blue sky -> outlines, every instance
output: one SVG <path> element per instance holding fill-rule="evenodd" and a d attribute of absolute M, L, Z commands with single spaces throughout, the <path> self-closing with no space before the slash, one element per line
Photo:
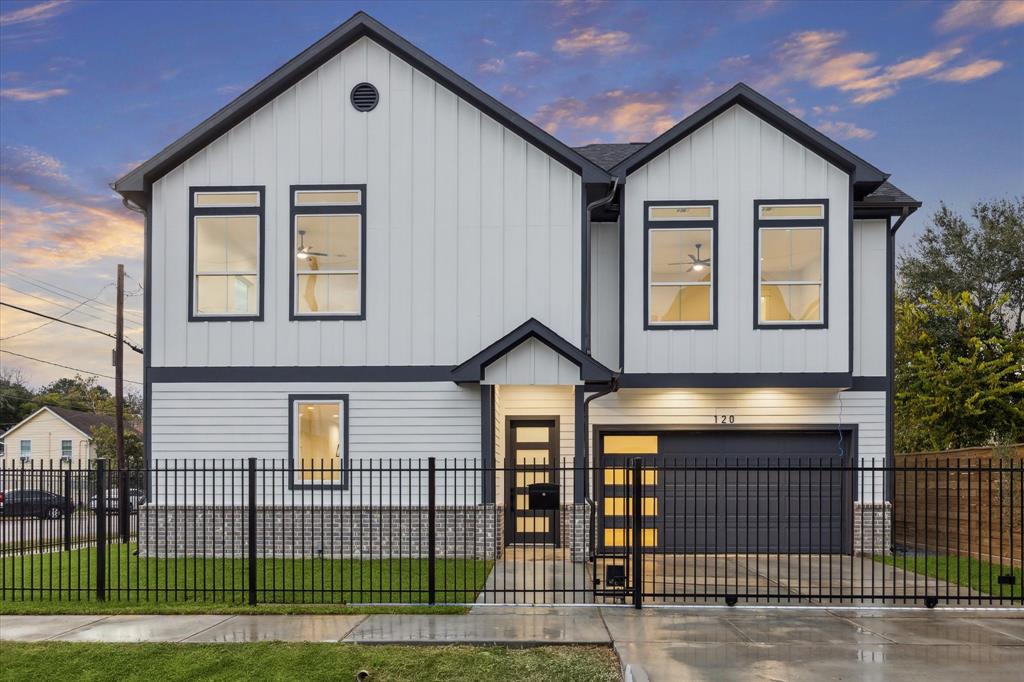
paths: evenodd
<path fill-rule="evenodd" d="M 110 331 L 114 263 L 125 262 L 133 295 L 141 278 L 141 220 L 121 207 L 108 183 L 182 134 L 361 8 L 499 99 L 572 145 L 598 141 L 646 141 L 736 82 L 745 81 L 884 170 L 896 184 L 926 203 L 900 233 L 905 246 L 942 201 L 965 213 L 975 201 L 1022 193 L 1024 176 L 1024 1 L 962 2 L 606 2 L 579 0 L 556 2 L 115 2 L 9 1 L 0 1 L 0 247 L 0 293 L 5 300 Z M 55 324 L 29 332 L 43 321 L 4 308 L 0 314 L 0 348 L 109 375 L 109 344 L 104 338 Z M 42 383 L 67 371 L 3 353 L 2 366 L 20 368 L 31 382 Z M 141 341 L 141 296 L 129 297 L 129 334 Z M 141 378 L 140 365 L 133 359 L 128 378 Z"/>

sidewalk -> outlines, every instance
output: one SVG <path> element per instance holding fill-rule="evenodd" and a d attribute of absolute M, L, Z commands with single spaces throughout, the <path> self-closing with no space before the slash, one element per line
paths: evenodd
<path fill-rule="evenodd" d="M 974 681 L 1013 679 L 1024 660 L 1024 610 L 884 610 L 776 609 L 751 607 L 671 609 L 536 607 L 476 607 L 469 615 L 119 616 L 5 616 L 0 619 L 0 639 L 14 641 L 227 643 L 261 641 L 306 641 L 375 644 L 502 644 L 516 646 L 564 644 L 602 644 L 614 646 L 628 677 L 636 680 L 731 679 L 765 678 L 795 680 L 861 678 L 933 681 L 968 676 Z"/>

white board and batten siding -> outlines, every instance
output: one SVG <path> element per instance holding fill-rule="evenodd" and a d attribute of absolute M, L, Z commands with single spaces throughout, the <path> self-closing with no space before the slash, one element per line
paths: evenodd
<path fill-rule="evenodd" d="M 739 105 L 727 110 L 628 176 L 625 191 L 625 371 L 632 373 L 704 373 L 849 372 L 849 175 Z M 829 199 L 828 328 L 803 330 L 754 330 L 754 199 L 788 199 Z M 718 200 L 718 330 L 644 330 L 644 229 L 643 202 L 650 200 Z"/>
<path fill-rule="evenodd" d="M 152 222 L 154 247 L 151 356 L 153 366 L 456 365 L 533 316 L 578 346 L 580 339 L 581 262 L 581 177 L 370 39 L 363 37 L 154 184 Z M 289 186 L 296 184 L 350 184 L 367 184 L 366 321 L 289 321 Z M 188 187 L 205 185 L 263 185 L 266 189 L 266 242 L 263 322 L 187 322 Z M 366 80 L 380 91 L 380 105 L 370 113 L 358 113 L 348 102 L 351 87 Z"/>
<path fill-rule="evenodd" d="M 157 504 L 172 500 L 176 491 L 181 495 L 205 495 L 202 481 L 192 482 L 188 474 L 174 485 L 170 477 L 158 473 L 177 467 L 191 468 L 203 462 L 239 467 L 249 457 L 258 458 L 260 468 L 287 467 L 289 452 L 289 394 L 344 394 L 348 396 L 348 456 L 354 472 L 349 491 L 289 491 L 283 471 L 277 478 L 281 480 L 259 487 L 279 501 L 296 504 L 319 504 L 321 499 L 358 504 L 409 503 L 425 492 L 427 457 L 437 457 L 438 466 L 448 466 L 447 502 L 473 502 L 480 494 L 479 471 L 454 472 L 455 468 L 479 466 L 481 434 L 479 386 L 445 382 L 299 383 L 165 383 L 152 386 L 152 458 L 155 469 L 154 493 Z M 212 482 L 219 479 L 210 474 L 207 478 L 208 501 L 223 500 Z M 371 473 L 372 468 L 412 468 L 414 473 Z M 239 481 L 238 494 L 244 490 L 244 482 Z"/>
<path fill-rule="evenodd" d="M 528 339 L 497 359 L 484 369 L 484 377 L 481 383 L 487 385 L 570 385 L 582 383 L 580 376 L 580 368 L 572 362 L 537 339 Z"/>
<path fill-rule="evenodd" d="M 764 389 L 622 389 L 592 402 L 590 408 L 591 424 L 640 428 L 645 425 L 701 427 L 722 432 L 753 426 L 785 429 L 787 425 L 799 426 L 822 425 L 857 425 L 857 455 L 861 463 L 868 466 L 884 467 L 886 457 L 885 392 Z M 874 494 L 881 501 L 884 490 L 883 472 L 863 472 L 858 483 L 859 500 L 871 499 Z M 723 425 L 716 423 L 715 416 L 734 416 L 733 424 Z"/>
<path fill-rule="evenodd" d="M 887 270 L 887 220 L 855 220 L 854 225 L 854 329 L 853 376 L 886 376 L 887 282 L 889 276 Z"/>

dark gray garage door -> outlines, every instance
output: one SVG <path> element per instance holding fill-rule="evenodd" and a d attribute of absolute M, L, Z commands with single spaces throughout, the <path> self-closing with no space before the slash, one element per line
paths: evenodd
<path fill-rule="evenodd" d="M 645 476 L 644 502 L 644 539 L 650 550 L 666 552 L 734 552 L 833 553 L 848 552 L 851 546 L 852 476 L 847 468 L 853 446 L 851 432 L 792 430 L 710 431 L 670 430 L 647 433 L 649 445 L 656 443 L 657 453 L 632 454 L 625 440 L 608 441 L 607 453 L 602 447 L 602 466 L 613 468 L 626 465 L 634 457 L 641 456 L 646 466 L 657 470 L 657 477 Z M 622 516 L 622 504 L 604 503 L 601 508 L 603 529 L 628 527 L 630 520 Z M 601 495 L 619 500 L 631 494 L 625 478 L 605 475 Z M 601 536 L 607 547 L 617 536 L 612 531 Z"/>

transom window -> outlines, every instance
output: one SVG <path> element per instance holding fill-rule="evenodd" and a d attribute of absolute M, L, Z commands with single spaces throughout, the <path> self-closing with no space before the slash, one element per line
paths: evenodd
<path fill-rule="evenodd" d="M 365 188 L 361 186 L 292 186 L 292 319 L 364 319 L 365 284 L 364 279 L 365 253 Z"/>
<path fill-rule="evenodd" d="M 190 262 L 190 320 L 247 320 L 262 319 L 262 253 L 263 249 L 264 187 L 195 187 L 190 190 L 191 257 Z"/>
<path fill-rule="evenodd" d="M 291 488 L 313 487 L 346 487 L 347 442 L 348 436 L 348 395 L 313 395 L 290 395 L 290 429 L 292 437 L 291 450 L 292 473 Z"/>
<path fill-rule="evenodd" d="M 716 320 L 717 218 L 717 204 L 713 202 L 646 202 L 645 207 L 645 230 L 646 312 L 645 329 L 661 328 L 713 328 Z"/>
<path fill-rule="evenodd" d="M 755 202 L 757 263 L 757 327 L 811 326 L 825 326 L 825 292 L 827 237 L 827 202 L 818 203 L 778 202 Z"/>

